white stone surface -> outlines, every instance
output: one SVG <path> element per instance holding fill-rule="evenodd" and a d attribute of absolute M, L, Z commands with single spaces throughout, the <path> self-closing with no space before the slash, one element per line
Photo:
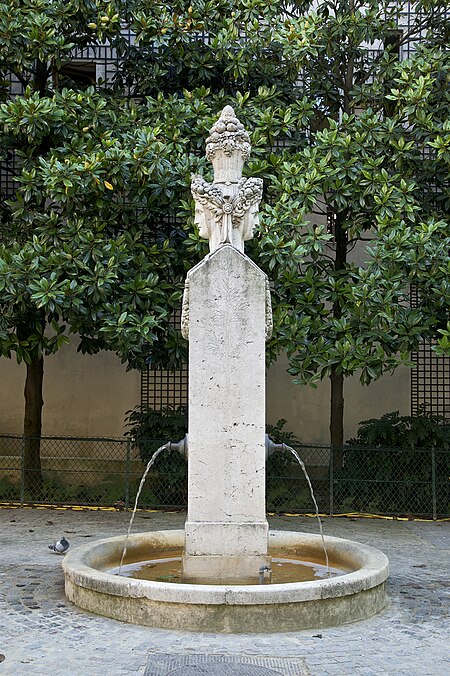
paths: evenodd
<path fill-rule="evenodd" d="M 260 565 L 266 562 L 268 529 L 265 513 L 265 345 L 266 323 L 266 276 L 250 259 L 227 243 L 207 257 L 188 273 L 189 291 L 189 436 L 188 515 L 186 525 L 186 554 L 184 560 L 184 575 L 197 576 L 201 557 L 210 556 L 209 577 L 216 578 L 226 563 L 219 564 L 214 557 L 229 557 L 235 565 L 235 578 L 258 574 Z"/>

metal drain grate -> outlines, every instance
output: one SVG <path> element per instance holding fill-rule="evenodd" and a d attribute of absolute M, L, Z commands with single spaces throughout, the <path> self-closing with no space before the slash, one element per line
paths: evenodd
<path fill-rule="evenodd" d="M 232 657 L 221 655 L 180 655 L 154 654 L 149 656 L 147 667 L 144 676 L 286 676 L 308 676 L 309 673 L 304 660 L 300 659 L 240 656 Z"/>

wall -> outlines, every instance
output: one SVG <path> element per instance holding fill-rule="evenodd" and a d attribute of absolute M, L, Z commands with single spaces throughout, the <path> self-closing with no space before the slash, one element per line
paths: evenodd
<path fill-rule="evenodd" d="M 45 362 L 43 424 L 43 435 L 106 436 L 123 436 L 125 412 L 140 403 L 140 374 L 136 371 L 127 372 L 116 356 L 106 351 L 93 356 L 76 354 L 76 345 L 72 344 L 62 348 L 58 354 L 48 357 Z M 284 417 L 288 422 L 286 427 L 305 443 L 324 444 L 329 443 L 329 380 L 318 384 L 317 389 L 293 384 L 291 376 L 286 372 L 287 358 L 281 357 L 267 373 L 267 419 L 271 424 Z M 407 416 L 410 411 L 410 370 L 402 367 L 391 376 L 387 376 L 367 387 L 360 385 L 357 377 L 347 379 L 345 385 L 345 439 L 354 435 L 359 421 L 397 409 Z M 0 361 L 0 434 L 21 434 L 23 427 L 23 393 L 25 367 L 3 357 Z"/>
<path fill-rule="evenodd" d="M 126 368 L 114 354 L 109 352 L 102 352 L 96 355 L 83 355 L 76 352 L 76 344 L 74 340 L 70 345 L 65 346 L 55 355 L 47 357 L 44 364 L 44 386 L 43 435 L 105 436 L 122 436 L 124 432 L 124 422 L 125 412 L 140 402 L 140 375 L 138 371 L 126 372 Z M 15 361 L 2 358 L 0 362 L 0 434 L 21 434 L 23 430 L 23 419 L 24 407 L 23 390 L 26 371 L 25 365 L 18 365 Z"/>
<path fill-rule="evenodd" d="M 272 424 L 282 418 L 287 420 L 286 429 L 295 433 L 302 442 L 316 444 L 329 444 L 329 409 L 330 390 L 328 379 L 318 384 L 317 389 L 292 384 L 293 378 L 285 371 L 288 365 L 286 357 L 280 357 L 277 363 L 270 368 L 267 377 L 267 421 Z M 357 376 L 346 379 L 344 389 L 345 407 L 344 436 L 346 440 L 355 435 L 359 422 L 365 419 L 379 417 L 387 412 L 397 410 L 404 415 L 410 415 L 410 369 L 401 366 L 392 376 L 386 376 L 368 386 L 361 385 Z"/>

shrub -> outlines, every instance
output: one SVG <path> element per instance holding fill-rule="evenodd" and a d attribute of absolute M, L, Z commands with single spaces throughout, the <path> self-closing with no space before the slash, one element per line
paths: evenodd
<path fill-rule="evenodd" d="M 126 435 L 132 437 L 136 448 L 142 461 L 147 463 L 157 449 L 170 440 L 176 442 L 183 438 L 187 432 L 187 406 L 164 407 L 160 409 L 143 408 L 139 406 L 127 413 L 126 424 L 128 428 Z M 155 474 L 147 479 L 147 487 L 154 496 L 154 506 L 181 506 L 186 504 L 187 498 L 187 464 L 185 460 L 178 452 L 161 453 L 155 461 L 154 466 Z"/>
<path fill-rule="evenodd" d="M 406 449 L 411 448 L 429 448 L 434 447 L 447 450 L 450 446 L 450 422 L 441 416 L 422 411 L 418 416 L 400 416 L 399 411 L 384 414 L 380 419 L 372 419 L 360 422 L 356 438 L 348 440 L 347 445 L 353 445 L 375 447 L 385 447 Z"/>
<path fill-rule="evenodd" d="M 434 457 L 435 477 L 435 496 L 437 512 L 444 514 L 448 512 L 449 491 L 448 478 L 450 467 L 450 422 L 439 416 L 424 412 L 417 416 L 402 416 L 396 411 L 384 415 L 379 419 L 371 419 L 360 423 L 356 438 L 350 439 L 344 449 L 343 467 L 336 475 L 335 499 L 339 506 L 347 510 L 380 512 L 385 513 L 428 515 L 433 513 L 433 461 L 431 449 L 435 449 Z"/>
<path fill-rule="evenodd" d="M 184 437 L 187 432 L 188 422 L 186 406 L 164 407 L 160 409 L 154 409 L 137 406 L 134 410 L 127 411 L 126 426 L 130 428 L 126 431 L 125 435 L 133 438 L 138 449 L 141 459 L 146 463 L 153 454 L 160 446 L 169 441 L 178 441 Z"/>

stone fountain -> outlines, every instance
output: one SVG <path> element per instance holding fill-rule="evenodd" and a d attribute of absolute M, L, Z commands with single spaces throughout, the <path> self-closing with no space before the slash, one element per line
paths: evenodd
<path fill-rule="evenodd" d="M 262 180 L 242 177 L 242 169 L 250 153 L 250 138 L 231 107 L 226 106 L 206 141 L 206 154 L 215 171 L 212 185 L 199 176 L 193 177 L 191 186 L 196 205 L 195 220 L 201 236 L 209 240 L 209 254 L 187 274 L 183 301 L 182 334 L 189 342 L 189 410 L 188 437 L 175 446 L 188 456 L 188 512 L 184 531 L 164 531 L 131 535 L 128 540 L 126 564 L 144 561 L 180 560 L 179 583 L 116 575 L 124 544 L 124 537 L 111 538 L 73 550 L 63 561 L 66 596 L 78 606 L 109 617 L 149 626 L 204 631 L 241 632 L 282 631 L 339 624 L 365 618 L 381 610 L 386 603 L 385 582 L 388 575 L 388 558 L 378 550 L 347 540 L 325 537 L 331 568 L 341 574 L 305 581 L 269 582 L 274 562 L 289 561 L 295 564 L 300 559 L 308 565 L 325 560 L 320 535 L 269 531 L 265 510 L 265 465 L 268 446 L 265 435 L 265 341 L 273 329 L 268 278 L 244 253 L 244 242 L 252 238 L 262 194 Z"/>

